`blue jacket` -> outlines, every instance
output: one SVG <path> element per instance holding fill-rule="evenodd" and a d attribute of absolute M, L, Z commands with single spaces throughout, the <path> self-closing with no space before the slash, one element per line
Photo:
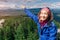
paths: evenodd
<path fill-rule="evenodd" d="M 31 13 L 28 9 L 24 9 L 25 13 L 32 19 L 34 20 L 37 25 L 39 37 L 39 40 L 56 40 L 57 31 L 57 27 L 55 26 L 54 22 L 51 21 L 49 25 L 48 24 L 47 22 L 41 30 L 40 25 L 40 24 L 38 20 L 38 16 L 35 15 Z"/>

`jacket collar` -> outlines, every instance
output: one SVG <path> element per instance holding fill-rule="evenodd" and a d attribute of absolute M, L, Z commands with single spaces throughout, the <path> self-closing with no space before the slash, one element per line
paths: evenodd
<path fill-rule="evenodd" d="M 52 20 L 48 22 L 42 27 L 44 28 L 45 27 L 49 27 L 51 24 Z"/>

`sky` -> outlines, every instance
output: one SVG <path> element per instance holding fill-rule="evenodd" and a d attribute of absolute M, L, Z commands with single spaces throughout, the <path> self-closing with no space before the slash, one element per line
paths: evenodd
<path fill-rule="evenodd" d="M 26 6 L 26 8 L 40 8 L 44 7 L 55 8 L 60 8 L 60 0 L 0 0 L 0 9 L 10 9 L 8 8 L 12 9 L 10 8 L 15 9 L 20 9 L 24 6 Z"/>

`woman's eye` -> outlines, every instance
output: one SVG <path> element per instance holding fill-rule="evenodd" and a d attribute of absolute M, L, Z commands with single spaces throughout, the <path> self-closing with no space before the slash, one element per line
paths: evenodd
<path fill-rule="evenodd" d="M 48 13 L 43 13 L 46 14 Z"/>

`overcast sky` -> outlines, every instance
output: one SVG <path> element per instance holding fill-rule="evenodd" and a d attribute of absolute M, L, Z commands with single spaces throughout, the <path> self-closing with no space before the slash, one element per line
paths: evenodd
<path fill-rule="evenodd" d="M 24 5 L 28 8 L 38 8 L 45 7 L 56 8 L 60 8 L 60 0 L 0 0 L 0 9 L 3 9 L 12 8 L 16 9 L 17 7 L 18 9 L 22 8 L 22 5 Z"/>

